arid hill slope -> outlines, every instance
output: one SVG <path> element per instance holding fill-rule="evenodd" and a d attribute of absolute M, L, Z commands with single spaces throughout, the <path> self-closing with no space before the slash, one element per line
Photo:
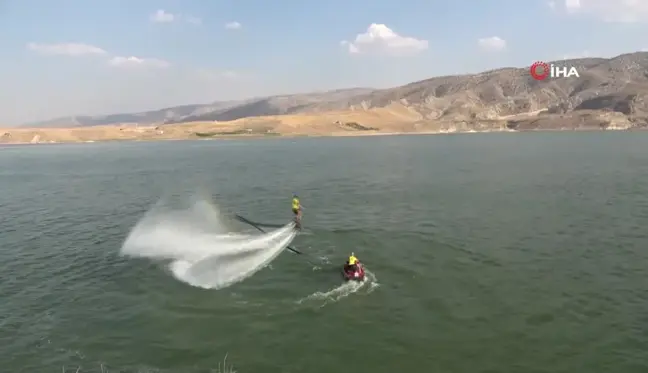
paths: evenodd
<path fill-rule="evenodd" d="M 182 138 L 196 136 L 188 129 L 192 128 L 216 134 L 270 134 L 293 135 L 384 132 L 449 132 L 498 130 L 619 129 L 643 128 L 648 126 L 648 52 L 637 52 L 608 59 L 598 58 L 559 61 L 553 62 L 560 66 L 576 66 L 581 77 L 559 78 L 536 81 L 530 76 L 528 68 L 506 68 L 470 75 L 437 77 L 389 89 L 374 90 L 361 88 L 313 94 L 278 96 L 260 99 L 204 105 L 192 105 L 139 114 L 121 114 L 105 117 L 85 117 L 72 122 L 59 121 L 56 125 L 49 123 L 48 127 L 78 127 L 132 123 L 158 128 L 156 132 L 176 133 L 175 128 L 185 128 Z"/>
<path fill-rule="evenodd" d="M 289 114 L 302 106 L 347 99 L 346 98 L 373 91 L 367 88 L 353 88 L 333 91 L 302 94 L 284 95 L 235 101 L 214 102 L 209 104 L 199 104 L 178 106 L 151 111 L 135 113 L 124 113 L 101 116 L 78 116 L 58 118 L 40 122 L 26 123 L 21 127 L 36 128 L 62 128 L 124 124 L 156 125 L 154 124 L 218 120 L 224 121 L 256 116 Z"/>

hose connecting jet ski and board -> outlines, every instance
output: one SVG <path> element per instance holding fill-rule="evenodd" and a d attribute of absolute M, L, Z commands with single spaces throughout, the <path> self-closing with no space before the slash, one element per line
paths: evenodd
<path fill-rule="evenodd" d="M 342 269 L 342 275 L 345 281 L 357 281 L 362 282 L 365 278 L 365 270 L 363 264 L 358 261 L 354 254 L 352 254 L 353 262 L 346 261 Z M 237 214 L 235 214 L 235 218 L 239 221 L 251 226 L 263 233 L 267 232 L 261 227 L 274 228 L 278 228 L 284 226 L 279 224 L 271 224 L 256 222 L 252 221 Z M 287 249 L 297 254 L 304 255 L 304 253 L 291 246 L 287 246 Z M 315 265 L 315 264 L 308 261 L 310 264 Z"/>
<path fill-rule="evenodd" d="M 262 223 L 254 222 L 241 216 L 237 214 L 235 216 L 237 220 L 238 220 L 255 228 L 261 232 L 266 234 L 266 231 L 261 227 L 275 228 L 279 228 L 283 226 L 284 225 L 274 224 L 266 224 Z M 287 249 L 297 254 L 303 254 L 302 252 L 290 246 L 287 246 Z"/>

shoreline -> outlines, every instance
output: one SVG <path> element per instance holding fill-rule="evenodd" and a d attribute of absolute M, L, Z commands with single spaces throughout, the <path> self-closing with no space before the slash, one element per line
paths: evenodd
<path fill-rule="evenodd" d="M 112 138 L 88 140 L 54 141 L 4 142 L 0 140 L 0 147 L 17 146 L 35 146 L 71 144 L 85 144 L 119 142 L 155 142 L 178 141 L 203 141 L 236 140 L 244 139 L 249 140 L 275 139 L 282 138 L 286 139 L 305 138 L 362 137 L 397 136 L 418 136 L 472 134 L 497 133 L 522 133 L 545 132 L 618 132 L 622 131 L 631 132 L 643 132 L 647 130 L 646 128 L 618 128 L 610 129 L 588 128 L 575 128 L 573 129 L 540 129 L 522 130 L 498 129 L 479 131 L 429 131 L 413 132 L 409 131 L 403 132 L 337 132 L 326 134 L 317 133 L 309 134 L 296 133 L 292 134 L 278 134 L 274 133 L 270 135 L 245 134 L 217 135 L 208 137 L 148 138 Z M 23 129 L 23 131 L 37 131 L 41 132 L 43 130 L 27 129 Z M 5 131 L 9 129 L 1 129 Z"/>

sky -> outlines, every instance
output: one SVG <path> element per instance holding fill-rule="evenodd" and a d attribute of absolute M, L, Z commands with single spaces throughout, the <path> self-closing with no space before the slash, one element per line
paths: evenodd
<path fill-rule="evenodd" d="M 648 49 L 648 0 L 329 0 L 325 2 L 286 0 L 265 1 L 238 0 L 0 0 L 0 127 L 73 115 L 100 115 L 159 109 L 172 106 L 273 95 L 358 87 L 385 88 L 442 75 L 473 73 L 506 66 L 525 67 L 536 61 L 584 57 L 608 57 Z"/>

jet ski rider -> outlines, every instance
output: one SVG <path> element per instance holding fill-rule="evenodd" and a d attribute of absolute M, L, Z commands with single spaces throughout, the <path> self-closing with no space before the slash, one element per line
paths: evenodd
<path fill-rule="evenodd" d="M 352 252 L 348 259 L 347 263 L 347 270 L 350 271 L 354 272 L 358 269 L 357 265 L 359 262 L 357 258 L 353 252 Z"/>

